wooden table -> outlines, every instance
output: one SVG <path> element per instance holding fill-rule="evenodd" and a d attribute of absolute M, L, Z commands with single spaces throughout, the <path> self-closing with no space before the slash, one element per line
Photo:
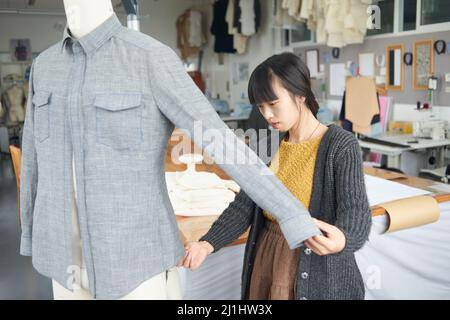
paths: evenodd
<path fill-rule="evenodd" d="M 183 239 L 191 241 L 197 240 L 208 231 L 212 224 L 218 217 L 214 216 L 188 217 L 177 216 L 177 220 L 181 235 Z M 382 169 L 366 168 L 364 170 L 366 174 L 393 181 L 413 187 L 420 188 L 425 188 L 435 183 L 434 181 L 426 179 L 408 176 Z M 189 148 L 195 153 L 202 153 L 201 149 L 195 146 L 190 140 L 180 133 L 176 133 L 167 148 L 166 159 L 166 172 L 183 171 L 187 169 L 187 166 L 183 164 L 175 164 L 172 158 L 172 151 L 180 146 L 179 142 L 183 141 L 184 147 Z M 216 173 L 221 179 L 230 179 L 224 171 L 218 166 L 214 164 L 197 164 L 195 170 Z M 386 214 L 386 210 L 378 205 L 371 208 L 373 216 L 380 216 Z M 450 201 L 450 194 L 433 194 L 433 197 L 439 202 L 443 202 Z M 240 237 L 229 246 L 246 243 L 249 230 Z M 206 156 L 205 158 L 206 163 L 213 163 Z"/>

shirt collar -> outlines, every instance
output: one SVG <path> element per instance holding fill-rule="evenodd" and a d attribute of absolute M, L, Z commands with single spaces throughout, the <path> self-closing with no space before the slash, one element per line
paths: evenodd
<path fill-rule="evenodd" d="M 79 39 L 77 39 L 72 36 L 68 26 L 65 27 L 64 33 L 61 46 L 61 50 L 63 50 L 68 42 L 79 42 L 85 52 L 88 54 L 93 52 L 99 48 L 107 41 L 113 37 L 123 27 L 118 18 L 116 14 L 114 14 L 99 26 L 89 33 Z"/>

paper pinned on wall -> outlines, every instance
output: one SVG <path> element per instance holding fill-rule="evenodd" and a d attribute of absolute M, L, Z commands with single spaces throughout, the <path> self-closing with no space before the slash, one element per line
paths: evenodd
<path fill-rule="evenodd" d="M 318 58 L 319 60 L 319 54 L 318 50 L 309 50 L 307 51 L 306 52 L 306 57 L 307 67 L 309 68 L 310 72 L 310 77 L 312 78 L 316 78 L 319 72 L 319 63 Z"/>
<path fill-rule="evenodd" d="M 330 95 L 333 96 L 343 96 L 345 89 L 345 83 L 346 73 L 345 64 L 343 63 L 337 63 L 335 64 L 330 64 L 330 73 L 329 77 L 330 85 L 329 84 L 330 91 Z"/>
<path fill-rule="evenodd" d="M 363 54 L 360 54 L 359 57 L 360 74 L 361 76 L 370 77 L 374 77 L 375 75 L 375 57 L 373 53 L 367 53 Z"/>

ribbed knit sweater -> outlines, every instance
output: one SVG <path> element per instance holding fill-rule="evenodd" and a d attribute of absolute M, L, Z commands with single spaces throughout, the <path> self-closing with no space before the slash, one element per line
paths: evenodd
<path fill-rule="evenodd" d="M 322 136 L 298 143 L 291 143 L 283 139 L 278 150 L 271 163 L 270 168 L 278 178 L 295 197 L 308 209 L 312 191 L 314 172 L 317 154 Z M 271 221 L 277 221 L 269 212 L 263 211 L 264 216 Z"/>
<path fill-rule="evenodd" d="M 317 255 L 306 247 L 302 249 L 297 277 L 296 298 L 301 300 L 308 299 L 364 299 L 365 292 L 363 280 L 354 256 L 354 252 L 360 249 L 367 240 L 371 226 L 371 213 L 367 197 L 364 180 L 361 152 L 357 139 L 350 133 L 335 125 L 330 125 L 328 130 L 322 138 L 317 155 L 311 199 L 309 209 L 311 216 L 338 227 L 344 234 L 346 238 L 346 246 L 340 253 L 322 256 Z M 251 198 L 241 191 L 230 205 L 214 223 L 208 233 L 199 240 L 211 243 L 215 252 L 239 238 L 247 229 L 251 227 L 245 250 L 242 278 L 242 299 L 247 299 L 255 253 L 256 242 L 266 221 L 262 211 Z M 270 139 L 267 139 L 268 150 L 270 150 Z"/>

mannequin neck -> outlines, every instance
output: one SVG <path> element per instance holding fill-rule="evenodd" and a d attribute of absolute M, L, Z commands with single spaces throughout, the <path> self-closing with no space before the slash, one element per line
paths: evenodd
<path fill-rule="evenodd" d="M 72 36 L 78 39 L 88 34 L 99 26 L 114 14 L 114 12 L 111 0 L 64 0 L 64 6 L 67 19 L 67 23 Z"/>

